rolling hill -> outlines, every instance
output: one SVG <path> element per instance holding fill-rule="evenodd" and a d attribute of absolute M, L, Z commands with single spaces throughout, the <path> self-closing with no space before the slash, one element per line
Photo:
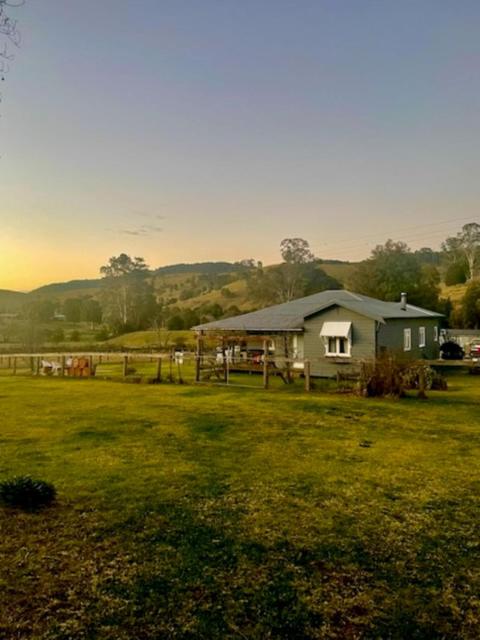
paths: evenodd
<path fill-rule="evenodd" d="M 0 313 L 12 313 L 18 311 L 21 307 L 27 298 L 27 294 L 19 292 L 7 290 L 0 289 Z"/>

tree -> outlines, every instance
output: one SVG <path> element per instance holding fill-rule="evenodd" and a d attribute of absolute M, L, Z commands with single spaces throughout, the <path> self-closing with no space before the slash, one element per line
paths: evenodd
<path fill-rule="evenodd" d="M 96 324 L 100 324 L 102 321 L 102 308 L 98 300 L 90 298 L 84 300 L 82 305 L 81 320 L 91 323 L 92 326 Z"/>
<path fill-rule="evenodd" d="M 70 298 L 64 301 L 63 308 L 63 312 L 67 321 L 75 323 L 80 322 L 82 313 L 82 307 L 83 303 L 82 299 L 76 298 Z"/>
<path fill-rule="evenodd" d="M 320 267 L 320 262 L 311 251 L 308 242 L 301 238 L 289 238 L 282 240 L 280 246 L 280 252 L 284 262 L 278 266 L 264 268 L 261 264 L 247 276 L 247 286 L 249 294 L 253 300 L 263 305 L 277 303 L 287 302 L 297 298 L 330 288 L 340 288 L 339 283 L 324 272 Z"/>
<path fill-rule="evenodd" d="M 167 322 L 167 329 L 172 331 L 175 330 L 183 330 L 185 327 L 184 321 L 182 317 L 180 315 L 176 314 L 169 318 Z"/>
<path fill-rule="evenodd" d="M 280 242 L 280 251 L 283 261 L 288 264 L 306 264 L 315 260 L 315 256 L 311 251 L 308 242 L 301 238 L 286 238 Z"/>
<path fill-rule="evenodd" d="M 57 306 L 54 300 L 46 299 L 37 299 L 30 302 L 25 306 L 24 311 L 25 318 L 32 323 L 37 323 L 48 322 L 53 319 Z"/>
<path fill-rule="evenodd" d="M 156 301 L 153 290 L 153 286 L 149 278 L 150 273 L 144 259 L 140 257 L 133 258 L 123 253 L 118 256 L 110 258 L 108 264 L 101 267 L 100 271 L 104 278 L 104 284 L 103 299 L 106 318 L 111 327 L 118 332 L 143 328 L 149 325 L 156 315 Z"/>
<path fill-rule="evenodd" d="M 478 264 L 480 261 L 480 224 L 473 222 L 464 225 L 459 233 L 454 237 L 447 238 L 442 245 L 442 249 L 449 255 L 452 261 L 465 261 L 466 267 L 467 279 L 472 280 L 476 274 Z"/>
<path fill-rule="evenodd" d="M 445 285 L 450 286 L 461 284 L 465 283 L 467 279 L 466 268 L 466 264 L 458 261 L 449 264 L 446 269 L 444 277 Z"/>
<path fill-rule="evenodd" d="M 18 47 L 20 43 L 20 33 L 17 27 L 17 21 L 12 18 L 9 14 L 8 9 L 13 7 L 17 7 L 23 4 L 23 0 L 18 0 L 14 2 L 7 0 L 0 0 L 0 36 L 4 37 L 0 45 L 0 79 L 5 81 L 5 76 L 9 69 L 9 65 L 14 57 L 9 48 L 8 43 Z"/>
<path fill-rule="evenodd" d="M 433 309 L 437 309 L 439 302 L 439 292 L 440 277 L 437 268 L 432 265 L 422 264 L 416 255 L 412 253 L 408 246 L 402 242 L 395 242 L 390 239 L 383 245 L 378 245 L 372 252 L 371 257 L 359 264 L 349 280 L 349 287 L 354 291 L 366 295 L 388 301 L 399 301 L 402 292 L 407 292 L 411 303 Z"/>
<path fill-rule="evenodd" d="M 462 300 L 461 307 L 461 314 L 464 326 L 464 327 L 469 328 L 478 329 L 480 326 L 480 281 L 476 280 L 469 284 Z"/>

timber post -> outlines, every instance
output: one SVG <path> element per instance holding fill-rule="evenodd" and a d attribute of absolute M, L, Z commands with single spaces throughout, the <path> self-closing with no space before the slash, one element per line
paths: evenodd
<path fill-rule="evenodd" d="M 425 393 L 426 388 L 425 369 L 423 365 L 419 368 L 418 384 L 419 388 L 418 389 L 418 398 L 421 399 L 427 399 L 426 391 Z"/>
<path fill-rule="evenodd" d="M 64 354 L 61 358 L 61 363 L 60 376 L 62 377 L 66 376 L 65 375 L 66 359 Z"/>
<path fill-rule="evenodd" d="M 304 369 L 305 387 L 305 391 L 309 392 L 310 390 L 311 392 L 311 372 L 310 361 L 305 359 L 304 364 Z"/>
<path fill-rule="evenodd" d="M 123 357 L 123 378 L 126 378 L 128 373 L 128 357 L 129 356 L 125 355 Z"/>
<path fill-rule="evenodd" d="M 160 357 L 159 356 L 157 360 L 156 375 L 156 382 L 160 383 L 162 378 L 162 358 Z"/>
<path fill-rule="evenodd" d="M 13 366 L 12 375 L 14 375 L 15 377 L 17 370 L 17 358 L 15 357 L 13 357 Z"/>
<path fill-rule="evenodd" d="M 264 339 L 263 344 L 264 355 L 263 364 L 263 388 L 268 390 L 269 384 L 268 351 L 268 341 Z"/>
<path fill-rule="evenodd" d="M 227 349 L 225 345 L 225 340 L 226 339 L 222 338 L 222 347 L 223 369 L 223 373 L 224 381 L 227 385 L 228 383 L 228 373 L 227 354 Z"/>
<path fill-rule="evenodd" d="M 284 336 L 284 351 L 285 361 L 286 375 L 287 383 L 290 384 L 292 383 L 292 374 L 290 366 L 289 355 L 289 334 L 285 335 Z"/>
<path fill-rule="evenodd" d="M 200 382 L 201 364 L 202 342 L 201 332 L 198 332 L 197 335 L 196 347 L 195 362 L 195 382 Z"/>

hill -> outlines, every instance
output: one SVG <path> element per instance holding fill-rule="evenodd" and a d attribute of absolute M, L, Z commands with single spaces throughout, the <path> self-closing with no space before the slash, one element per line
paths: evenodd
<path fill-rule="evenodd" d="M 0 289 L 0 312 L 4 313 L 8 313 L 15 312 L 20 308 L 27 298 L 27 294 L 19 292 L 7 290 Z"/>
<path fill-rule="evenodd" d="M 77 280 L 48 284 L 33 290 L 29 294 L 30 297 L 44 297 L 57 298 L 80 297 L 86 295 L 91 295 L 97 292 L 101 286 L 101 279 L 85 279 L 81 280 Z"/>
<path fill-rule="evenodd" d="M 152 272 L 156 275 L 185 274 L 216 274 L 230 272 L 236 272 L 244 270 L 244 266 L 239 263 L 219 262 L 203 262 L 201 263 L 182 263 L 160 267 Z"/>

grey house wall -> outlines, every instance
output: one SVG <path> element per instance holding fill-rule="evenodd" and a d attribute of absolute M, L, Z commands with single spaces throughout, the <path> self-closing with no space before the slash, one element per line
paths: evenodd
<path fill-rule="evenodd" d="M 355 369 L 354 360 L 359 359 L 370 359 L 375 357 L 376 351 L 376 321 L 338 306 L 334 306 L 305 320 L 303 341 L 305 358 L 311 360 L 311 375 L 322 377 L 334 377 L 338 371 L 351 371 Z M 323 323 L 327 321 L 339 321 L 352 322 L 352 341 L 351 358 L 329 357 L 325 355 L 325 344 L 320 335 Z"/>
<path fill-rule="evenodd" d="M 439 342 L 435 340 L 435 331 L 434 327 L 438 327 L 438 335 L 440 324 L 438 318 L 420 318 L 416 319 L 393 319 L 387 320 L 386 324 L 381 324 L 377 336 L 377 354 L 380 355 L 383 350 L 402 352 L 409 357 L 418 359 L 422 358 L 431 359 L 437 359 L 439 356 Z M 411 350 L 407 352 L 404 351 L 404 329 L 411 328 Z M 424 349 L 419 347 L 419 327 L 425 327 L 426 333 L 426 345 Z"/>

